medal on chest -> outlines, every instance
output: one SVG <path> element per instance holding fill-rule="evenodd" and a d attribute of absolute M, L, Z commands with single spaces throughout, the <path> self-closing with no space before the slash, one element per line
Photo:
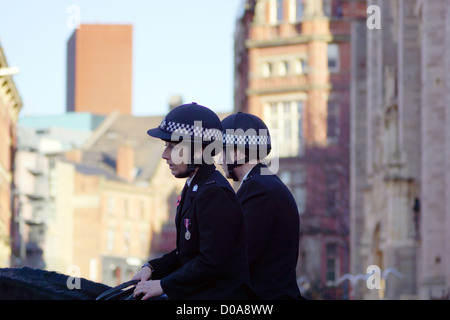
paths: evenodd
<path fill-rule="evenodd" d="M 185 218 L 184 223 L 186 230 L 185 235 L 185 239 L 188 240 L 191 238 L 191 234 L 189 230 L 190 223 L 191 225 L 190 219 L 186 219 Z"/>

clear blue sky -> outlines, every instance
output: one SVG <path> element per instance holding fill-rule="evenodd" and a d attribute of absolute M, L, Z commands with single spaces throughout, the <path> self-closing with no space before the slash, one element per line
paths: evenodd
<path fill-rule="evenodd" d="M 233 107 L 233 37 L 242 0 L 16 0 L 12 1 L 0 0 L 0 41 L 10 66 L 20 68 L 20 73 L 13 78 L 24 102 L 24 107 L 19 115 L 55 115 L 65 113 L 66 81 L 66 43 L 73 30 L 69 27 L 76 17 L 76 12 L 69 10 L 72 5 L 80 9 L 80 23 L 113 23 L 133 25 L 133 115 L 161 115 L 166 113 L 169 97 L 173 94 L 180 94 L 185 102 L 195 101 L 211 108 L 217 112 L 231 111 Z"/>

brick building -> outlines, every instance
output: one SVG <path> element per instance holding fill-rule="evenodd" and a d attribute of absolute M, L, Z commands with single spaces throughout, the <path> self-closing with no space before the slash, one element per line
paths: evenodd
<path fill-rule="evenodd" d="M 90 112 L 102 115 L 107 115 L 116 110 L 123 114 L 128 115 L 132 114 L 132 25 L 85 24 L 81 24 L 79 29 L 75 29 L 67 43 L 67 86 L 66 111 L 71 112 Z"/>
<path fill-rule="evenodd" d="M 445 0 L 428 1 L 416 0 L 372 0 L 367 3 L 379 7 L 380 29 L 368 29 L 363 25 L 355 26 L 352 41 L 356 71 L 352 76 L 352 100 L 351 231 L 352 274 L 364 274 L 368 266 L 377 264 L 382 272 L 381 287 L 377 290 L 370 290 L 362 283 L 355 287 L 356 298 L 379 299 L 448 299 L 450 288 L 450 208 L 449 175 L 450 153 L 449 73 L 450 69 L 450 3 Z M 398 272 L 386 275 L 387 270 Z"/>
<path fill-rule="evenodd" d="M 279 159 L 278 175 L 290 188 L 298 204 L 300 215 L 300 248 L 298 270 L 299 286 L 307 297 L 321 299 L 339 299 L 348 297 L 348 291 L 345 285 L 337 287 L 335 282 L 339 276 L 349 272 L 349 125 L 351 57 L 350 35 L 352 19 L 365 18 L 366 7 L 364 1 L 314 0 L 260 0 L 246 2 L 236 26 L 235 41 L 235 111 L 249 112 L 259 116 L 266 122 L 272 135 L 275 147 L 270 156 Z"/>

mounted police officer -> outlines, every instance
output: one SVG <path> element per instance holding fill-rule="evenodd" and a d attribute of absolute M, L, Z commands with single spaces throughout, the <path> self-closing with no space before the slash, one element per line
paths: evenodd
<path fill-rule="evenodd" d="M 222 151 L 222 127 L 219 117 L 211 110 L 194 102 L 179 106 L 171 110 L 158 127 L 147 131 L 148 135 L 165 141 L 165 147 L 162 156 L 175 178 L 187 178 L 177 209 L 175 221 L 177 233 L 176 247 L 173 251 L 146 263 L 133 278 L 141 280 L 136 286 L 133 296 L 147 299 L 165 294 L 170 299 L 250 299 L 252 292 L 249 280 L 248 263 L 245 247 L 245 232 L 243 211 L 233 189 L 228 181 L 216 168 L 213 162 L 213 157 Z"/>
<path fill-rule="evenodd" d="M 269 130 L 263 121 L 257 116 L 246 113 L 239 112 L 229 116 L 222 120 L 224 136 L 223 141 L 224 152 L 222 165 L 227 177 L 240 183 L 237 195 L 243 208 L 245 218 L 250 277 L 253 288 L 261 298 L 270 300 L 293 299 L 302 299 L 296 280 L 296 269 L 299 247 L 299 214 L 296 202 L 287 186 L 261 162 L 271 152 L 271 142 Z"/>

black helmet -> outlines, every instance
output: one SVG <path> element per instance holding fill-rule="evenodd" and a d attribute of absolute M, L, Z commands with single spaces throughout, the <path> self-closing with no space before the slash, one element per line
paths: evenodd
<path fill-rule="evenodd" d="M 153 137 L 159 138 L 168 142 L 186 142 L 190 143 L 190 160 L 187 171 L 178 177 L 186 177 L 198 167 L 213 161 L 212 157 L 214 157 L 217 149 L 221 152 L 222 140 L 222 127 L 220 119 L 213 111 L 206 107 L 199 105 L 194 101 L 190 104 L 184 104 L 174 108 L 166 115 L 159 126 L 148 130 L 147 134 Z M 211 150 L 210 157 L 205 161 L 204 153 L 200 159 L 194 159 L 195 152 L 199 147 L 204 148 L 214 142 L 219 143 L 218 147 Z"/>
<path fill-rule="evenodd" d="M 153 137 L 159 138 L 165 141 L 178 141 L 185 140 L 202 142 L 202 144 L 207 145 L 213 141 L 222 140 L 222 127 L 220 119 L 213 111 L 206 107 L 199 105 L 195 102 L 190 103 L 192 104 L 183 104 L 173 109 L 167 114 L 158 127 L 148 130 L 147 134 Z"/>
<path fill-rule="evenodd" d="M 223 134 L 223 148 L 232 147 L 243 148 L 245 152 L 245 157 L 244 164 L 255 158 L 262 161 L 271 151 L 271 142 L 269 130 L 265 123 L 258 117 L 252 114 L 239 112 L 229 116 L 222 120 Z M 227 163 L 228 172 L 234 181 L 238 179 L 234 173 L 234 168 L 244 163 L 229 163 L 229 160 Z"/>

